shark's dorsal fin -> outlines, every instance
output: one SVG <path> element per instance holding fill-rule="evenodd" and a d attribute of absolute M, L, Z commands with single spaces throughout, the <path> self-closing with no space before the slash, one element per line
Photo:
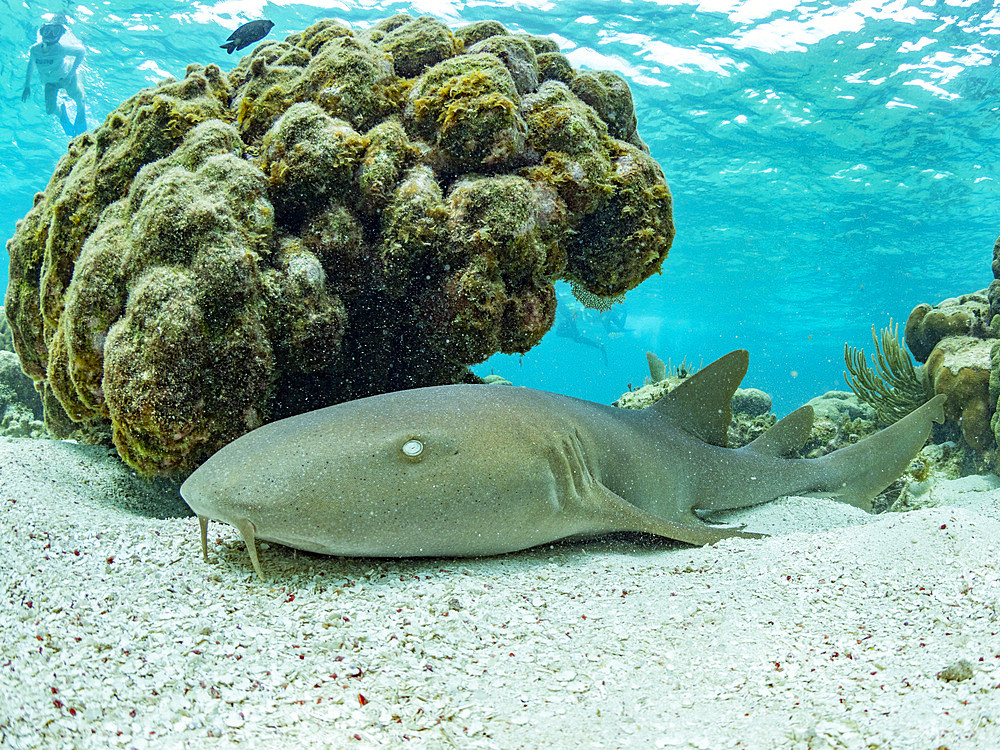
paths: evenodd
<path fill-rule="evenodd" d="M 745 447 L 745 451 L 752 451 L 761 455 L 780 457 L 802 448 L 810 436 L 814 417 L 812 406 L 805 405 L 794 411 L 779 421 Z"/>
<path fill-rule="evenodd" d="M 711 444 L 725 447 L 728 441 L 727 432 L 732 419 L 731 400 L 736 389 L 745 375 L 748 367 L 748 351 L 736 350 L 722 357 L 695 373 L 649 408 L 655 413 L 704 441 Z"/>

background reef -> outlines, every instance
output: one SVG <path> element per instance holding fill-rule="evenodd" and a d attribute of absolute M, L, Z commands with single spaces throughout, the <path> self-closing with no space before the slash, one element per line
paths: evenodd
<path fill-rule="evenodd" d="M 873 333 L 875 352 L 871 357 L 872 367 L 866 365 L 864 351 L 845 348 L 849 384 L 862 400 L 871 405 L 883 424 L 891 423 L 935 395 L 946 394 L 944 429 L 934 429 L 937 438 L 959 441 L 978 456 L 980 463 L 996 471 L 1000 462 L 996 446 L 1000 440 L 1000 294 L 1000 241 L 994 243 L 992 268 L 994 279 L 988 288 L 946 299 L 934 305 L 922 303 L 913 308 L 907 319 L 904 334 L 905 346 L 920 365 L 915 366 L 891 327 L 883 330 L 881 340 Z"/>
<path fill-rule="evenodd" d="M 74 140 L 7 247 L 12 260 L 5 307 L 22 367 L 41 387 L 47 425 L 55 434 L 108 429 L 122 458 L 146 475 L 189 471 L 219 447 L 265 422 L 345 400 L 403 388 L 469 380 L 468 367 L 498 352 L 525 353 L 551 328 L 555 313 L 554 280 L 566 279 L 591 303 L 622 294 L 659 270 L 674 237 L 670 191 L 640 137 L 628 85 L 613 73 L 575 72 L 551 40 L 509 33 L 497 22 L 480 22 L 454 32 L 436 19 L 394 16 L 361 33 L 326 19 L 281 42 L 262 43 L 227 75 L 216 66 L 189 65 L 185 78 L 141 91 L 116 109 L 99 128 Z"/>
<path fill-rule="evenodd" d="M 0 437 L 45 437 L 47 432 L 42 421 L 42 404 L 31 380 L 22 371 L 19 360 L 13 349 L 13 338 L 9 325 L 3 312 L 3 306 L 0 306 Z"/>

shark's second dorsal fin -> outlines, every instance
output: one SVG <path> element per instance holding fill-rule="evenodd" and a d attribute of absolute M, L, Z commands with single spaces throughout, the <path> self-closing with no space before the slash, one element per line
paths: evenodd
<path fill-rule="evenodd" d="M 704 441 L 711 444 L 725 447 L 728 441 L 727 432 L 732 419 L 731 400 L 733 395 L 746 373 L 748 365 L 748 351 L 736 350 L 720 358 L 695 373 L 649 408 L 651 410 Z"/>
<path fill-rule="evenodd" d="M 779 457 L 784 456 L 803 447 L 810 436 L 815 413 L 810 405 L 805 405 L 787 415 L 746 446 L 745 450 L 755 452 L 759 454 Z"/>

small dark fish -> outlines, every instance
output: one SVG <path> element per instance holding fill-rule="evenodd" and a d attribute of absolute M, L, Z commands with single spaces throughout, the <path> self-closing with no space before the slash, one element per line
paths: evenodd
<path fill-rule="evenodd" d="M 240 50 L 265 37 L 274 26 L 273 22 L 263 19 L 246 23 L 234 31 L 229 37 L 227 42 L 219 47 L 225 49 L 230 55 L 236 50 Z"/>

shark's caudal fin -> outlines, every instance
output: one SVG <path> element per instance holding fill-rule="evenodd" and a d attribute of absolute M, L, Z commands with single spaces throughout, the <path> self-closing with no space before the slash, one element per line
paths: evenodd
<path fill-rule="evenodd" d="M 947 396 L 939 394 L 903 418 L 879 432 L 853 445 L 842 448 L 815 461 L 823 464 L 826 486 L 812 494 L 824 495 L 869 511 L 872 506 L 872 499 L 902 474 L 924 445 L 931 432 L 932 422 L 942 423 L 944 419 L 943 406 Z"/>

